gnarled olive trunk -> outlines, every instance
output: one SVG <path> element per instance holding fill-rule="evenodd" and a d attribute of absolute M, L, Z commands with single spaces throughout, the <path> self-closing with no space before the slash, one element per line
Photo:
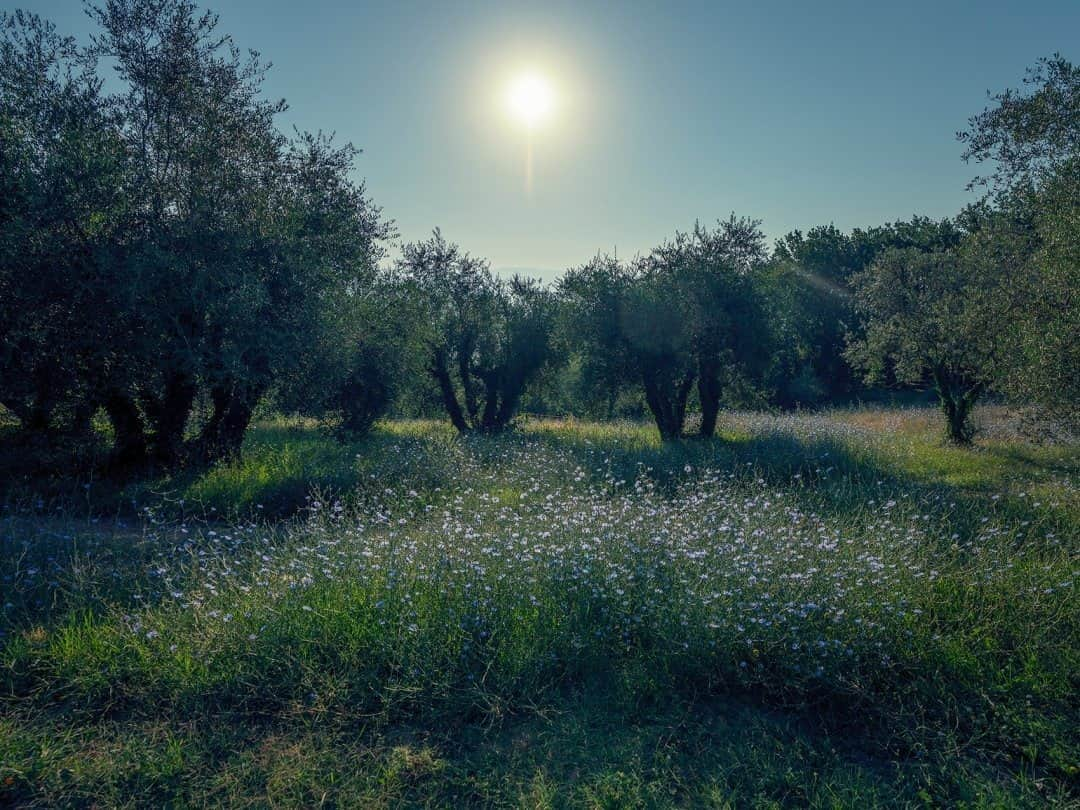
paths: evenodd
<path fill-rule="evenodd" d="M 682 379 L 672 388 L 658 368 L 647 367 L 642 370 L 642 378 L 647 402 L 663 441 L 671 441 L 682 437 L 685 419 L 686 405 L 696 374 L 689 370 Z"/>
<path fill-rule="evenodd" d="M 516 412 L 524 392 L 525 386 L 525 381 L 515 377 L 505 381 L 502 387 L 500 404 L 495 419 L 499 430 L 504 429 L 510 422 Z"/>
<path fill-rule="evenodd" d="M 443 402 L 449 417 L 455 429 L 462 433 L 467 432 L 469 428 L 457 396 L 449 370 L 446 353 L 440 350 L 435 350 L 429 372 L 437 382 Z"/>
<path fill-rule="evenodd" d="M 721 395 L 720 374 L 719 365 L 713 361 L 702 359 L 699 365 L 698 389 L 702 416 L 699 431 L 700 438 L 710 438 L 714 436 L 716 427 Z"/>
<path fill-rule="evenodd" d="M 953 444 L 964 445 L 970 444 L 975 432 L 970 420 L 970 415 L 978 399 L 986 388 L 984 383 L 975 381 L 966 375 L 954 373 L 944 368 L 934 369 L 933 377 L 943 413 L 946 418 L 946 436 Z"/>
<path fill-rule="evenodd" d="M 114 442 L 110 466 L 121 469 L 129 469 L 146 463 L 148 456 L 148 444 L 141 415 L 133 397 L 122 391 L 111 391 L 105 397 L 102 404 L 113 428 Z"/>
<path fill-rule="evenodd" d="M 485 394 L 484 406 L 480 415 L 479 421 L 473 419 L 473 429 L 482 432 L 499 432 L 505 425 L 499 425 L 499 402 L 502 391 L 503 381 L 497 369 L 479 372 L 480 379 L 484 382 Z"/>
<path fill-rule="evenodd" d="M 147 403 L 146 409 L 153 423 L 152 452 L 155 461 L 167 467 L 175 466 L 184 460 L 184 431 L 193 407 L 197 391 L 196 383 L 186 372 L 176 371 L 167 376 L 161 397 Z"/>
<path fill-rule="evenodd" d="M 506 429 L 513 417 L 523 394 L 527 380 L 527 374 L 511 372 L 502 367 L 490 368 L 480 368 L 459 360 L 458 365 L 459 372 L 462 376 L 461 387 L 466 399 L 465 406 L 461 403 L 449 369 L 449 364 L 445 350 L 435 350 L 429 372 L 437 382 L 444 405 L 453 426 L 461 433 L 497 433 Z"/>
<path fill-rule="evenodd" d="M 211 397 L 214 410 L 195 443 L 195 457 L 205 463 L 232 460 L 239 457 L 244 435 L 263 391 L 261 387 L 247 384 L 226 382 L 212 387 Z"/>

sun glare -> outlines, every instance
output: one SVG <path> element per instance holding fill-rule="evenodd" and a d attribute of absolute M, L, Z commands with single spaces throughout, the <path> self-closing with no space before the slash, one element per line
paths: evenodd
<path fill-rule="evenodd" d="M 541 75 L 531 73 L 518 76 L 510 82 L 507 95 L 508 107 L 515 118 L 531 129 L 541 123 L 550 116 L 554 103 L 554 91 L 549 81 Z"/>

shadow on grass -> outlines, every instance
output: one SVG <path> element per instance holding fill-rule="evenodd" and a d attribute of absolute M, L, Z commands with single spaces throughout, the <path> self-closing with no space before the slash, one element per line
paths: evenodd
<path fill-rule="evenodd" d="M 791 491 L 821 514 L 840 516 L 871 510 L 889 498 L 904 497 L 935 506 L 939 517 L 945 517 L 962 540 L 978 535 L 985 519 L 990 513 L 1056 532 L 1075 531 L 1075 503 L 1050 507 L 1031 498 L 1011 496 L 1005 489 L 1011 482 L 1031 483 L 1052 474 L 1070 475 L 1080 472 L 1080 458 L 1071 463 L 1066 451 L 997 444 L 969 449 L 924 442 L 913 450 L 932 456 L 932 464 L 906 465 L 890 447 L 877 447 L 864 435 L 845 440 L 819 436 L 800 436 L 778 429 L 767 433 L 730 429 L 709 440 L 690 438 L 662 444 L 630 429 L 614 430 L 598 436 L 539 423 L 527 434 L 575 456 L 595 485 L 610 477 L 630 482 L 643 468 L 665 493 L 673 493 L 679 485 L 706 468 L 733 473 L 736 478 Z M 962 485 L 946 473 L 951 468 L 967 472 Z"/>
<path fill-rule="evenodd" d="M 523 429 L 499 436 L 459 437 L 442 421 L 406 421 L 383 424 L 359 441 L 339 443 L 309 422 L 281 420 L 257 425 L 249 432 L 240 461 L 127 483 L 57 471 L 79 469 L 71 464 L 42 475 L 16 474 L 17 460 L 0 463 L 0 502 L 6 512 L 95 516 L 133 515 L 149 507 L 161 517 L 221 521 L 285 519 L 305 510 L 315 499 L 355 501 L 397 489 L 414 490 L 431 502 L 438 493 L 478 486 L 493 487 L 491 477 L 515 465 L 564 464 L 559 458 L 538 459 L 527 451 L 548 446 L 580 468 L 588 484 L 603 487 L 614 481 L 632 482 L 644 472 L 667 494 L 706 468 L 728 472 L 740 480 L 792 490 L 819 511 L 837 514 L 866 510 L 879 495 L 900 493 L 926 500 L 972 507 L 951 510 L 950 521 L 963 523 L 962 533 L 976 531 L 980 509 L 1006 510 L 1018 520 L 1068 527 L 1076 505 L 1037 510 L 1031 498 L 1013 497 L 992 501 L 1005 485 L 1076 474 L 1080 467 L 1065 450 L 996 443 L 974 449 L 956 449 L 914 437 L 892 436 L 884 443 L 871 441 L 875 434 L 836 422 L 826 429 L 793 430 L 790 424 L 742 426 L 736 421 L 723 428 L 718 438 L 661 443 L 650 426 L 628 423 L 527 422 Z M 537 469 L 535 473 L 569 476 L 571 469 Z M 469 480 L 479 469 L 488 481 Z"/>
<path fill-rule="evenodd" d="M 249 518 L 280 519 L 289 517 L 309 506 L 314 492 L 334 496 L 392 481 L 384 474 L 422 466 L 419 459 L 437 444 L 432 439 L 379 428 L 363 440 L 340 443 L 312 424 L 281 421 L 256 425 L 247 434 L 241 459 L 209 467 L 187 467 L 168 474 L 119 479 L 99 474 L 109 450 L 106 445 L 87 447 L 48 447 L 26 442 L 10 431 L 0 435 L 0 514 L 62 515 L 87 518 L 132 518 L 148 507 L 160 516 L 228 521 Z"/>
<path fill-rule="evenodd" d="M 70 724 L 66 718 L 6 723 L 7 741 L 0 748 L 15 775 L 0 786 L 0 801 L 50 806 L 82 804 L 91 801 L 124 806 L 136 795 L 143 803 L 308 806 L 320 805 L 385 807 L 440 806 L 617 807 L 756 806 L 859 807 L 997 799 L 993 806 L 1017 806 L 1042 798 L 1033 787 L 1006 779 L 981 763 L 957 756 L 909 763 L 889 762 L 851 740 L 831 735 L 804 719 L 728 697 L 696 701 L 675 700 L 643 712 L 581 697 L 563 702 L 548 713 L 496 718 L 484 723 L 406 724 L 360 729 L 353 724 L 301 716 L 286 724 L 230 715 L 181 724 L 165 717 L 121 724 Z M 93 755 L 107 746 L 109 757 Z"/>
<path fill-rule="evenodd" d="M 1043 448 L 1009 444 L 993 443 L 984 448 L 984 452 L 1011 465 L 1017 466 L 1026 471 L 1034 471 L 1047 474 L 1080 475 L 1080 451 L 1066 452 L 1052 454 Z"/>

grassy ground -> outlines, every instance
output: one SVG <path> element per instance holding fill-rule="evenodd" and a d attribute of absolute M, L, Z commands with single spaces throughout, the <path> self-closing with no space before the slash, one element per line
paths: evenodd
<path fill-rule="evenodd" d="M 721 440 L 661 446 L 648 426 L 535 421 L 513 436 L 463 441 L 438 422 L 391 422 L 357 446 L 336 445 L 302 422 L 272 421 L 253 430 L 242 462 L 202 474 L 117 487 L 106 482 L 34 479 L 7 486 L 0 534 L 0 806 L 296 806 L 705 807 L 1030 806 L 1077 803 L 1080 783 L 1080 628 L 1077 593 L 1080 458 L 1075 446 L 1027 444 L 1003 412 L 984 411 L 985 430 L 974 449 L 945 448 L 930 410 L 856 410 L 786 417 L 726 414 Z"/>

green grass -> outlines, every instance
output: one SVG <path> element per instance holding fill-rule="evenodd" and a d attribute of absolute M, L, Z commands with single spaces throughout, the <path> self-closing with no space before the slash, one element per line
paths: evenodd
<path fill-rule="evenodd" d="M 242 461 L 201 474 L 129 485 L 122 493 L 84 488 L 83 502 L 12 499 L 0 524 L 0 803 L 31 806 L 330 806 L 669 807 L 1065 806 L 1078 801 L 1080 630 L 1077 607 L 1078 459 L 1075 446 L 1033 445 L 1010 433 L 1005 413 L 986 411 L 987 430 L 973 449 L 947 448 L 926 410 L 866 410 L 780 417 L 726 413 L 718 441 L 661 445 L 648 425 L 531 421 L 513 436 L 459 439 L 442 422 L 392 422 L 355 445 L 337 445 L 303 422 L 280 420 L 253 429 Z"/>

